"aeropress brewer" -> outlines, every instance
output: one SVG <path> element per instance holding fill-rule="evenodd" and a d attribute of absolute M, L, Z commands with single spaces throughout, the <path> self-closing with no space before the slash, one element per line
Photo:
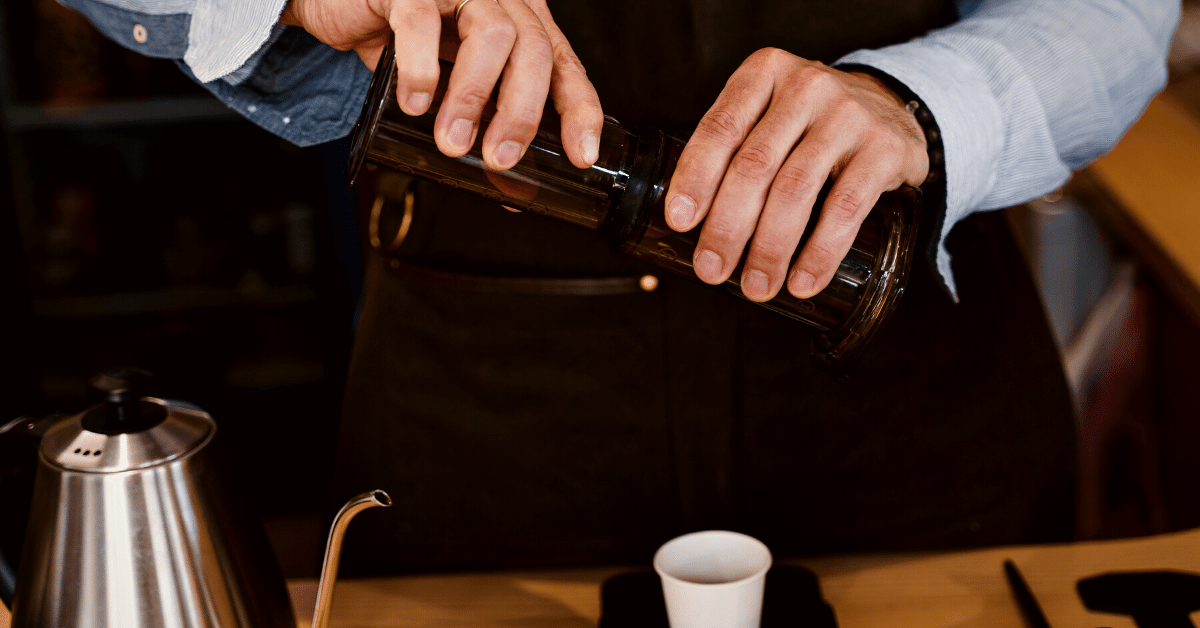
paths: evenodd
<path fill-rule="evenodd" d="M 472 150 L 460 158 L 448 157 L 437 150 L 433 130 L 439 104 L 444 96 L 451 66 L 444 62 L 430 111 L 413 117 L 401 111 L 396 98 L 394 44 L 389 44 L 381 57 L 353 134 L 346 184 L 352 187 L 365 163 L 375 164 L 483 197 L 508 206 L 576 225 L 605 237 L 614 250 L 699 283 L 691 264 L 700 228 L 681 234 L 666 225 L 663 206 L 666 188 L 686 141 L 656 128 L 628 128 L 607 117 L 601 134 L 598 160 L 588 169 L 575 168 L 564 153 L 558 131 L 558 117 L 550 107 L 525 155 L 513 168 L 502 172 L 489 169 L 481 158 L 482 130 Z M 904 290 L 912 260 L 921 190 L 904 187 L 884 194 L 863 222 L 850 250 L 827 287 L 812 298 L 800 299 L 783 290 L 773 299 L 758 305 L 816 328 L 811 357 L 821 369 L 838 378 L 846 376 L 862 356 L 871 339 L 889 318 Z M 739 297 L 743 258 L 728 280 L 717 286 Z M 814 206 L 814 215 L 800 243 L 807 242 L 825 193 Z M 487 104 L 480 124 L 484 130 L 495 111 L 494 103 Z"/>

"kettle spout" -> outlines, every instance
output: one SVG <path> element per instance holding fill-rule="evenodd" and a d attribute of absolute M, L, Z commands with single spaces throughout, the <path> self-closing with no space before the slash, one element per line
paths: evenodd
<path fill-rule="evenodd" d="M 319 582 L 312 628 L 327 628 L 344 534 L 351 520 L 361 511 L 373 507 L 390 507 L 392 503 L 389 495 L 380 489 L 356 496 L 348 501 L 337 514 L 332 525 L 328 539 L 322 571 Z"/>

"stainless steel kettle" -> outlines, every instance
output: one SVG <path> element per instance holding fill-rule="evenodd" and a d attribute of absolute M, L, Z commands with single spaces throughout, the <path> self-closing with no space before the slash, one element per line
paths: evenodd
<path fill-rule="evenodd" d="M 102 373 L 92 383 L 106 401 L 70 417 L 22 421 L 8 425 L 8 431 L 45 431 L 41 438 L 28 520 L 14 591 L 0 591 L 11 596 L 12 628 L 70 627 L 75 628 L 201 627 L 290 628 L 296 626 L 285 583 L 261 525 L 238 500 L 238 485 L 220 452 L 216 424 L 208 414 L 189 404 L 141 396 L 137 390 L 144 373 L 131 368 Z M 366 507 L 391 505 L 386 493 L 375 491 L 352 499 L 337 517 L 329 541 L 315 627 L 327 617 L 341 536 L 350 517 Z"/>

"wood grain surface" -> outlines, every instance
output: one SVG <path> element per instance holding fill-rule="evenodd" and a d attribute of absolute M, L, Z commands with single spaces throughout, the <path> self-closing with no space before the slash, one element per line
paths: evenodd
<path fill-rule="evenodd" d="M 845 556 L 784 562 L 803 565 L 819 576 L 824 597 L 834 607 L 839 627 L 896 627 L 929 628 L 948 627 L 1024 628 L 1025 623 L 1003 576 L 1003 560 L 1012 559 L 1019 567 L 1052 626 L 1072 628 L 1133 628 L 1131 618 L 1087 611 L 1074 590 L 1078 579 L 1110 571 L 1173 569 L 1200 572 L 1200 530 L 1138 539 L 1061 545 L 1007 547 L 939 554 Z M 588 570 L 423 576 L 347 581 L 338 585 L 331 620 L 331 627 L 378 628 L 465 626 L 485 628 L 588 628 L 596 626 L 600 611 L 599 585 L 622 568 Z M 290 582 L 302 628 L 308 628 L 315 581 Z"/>
<path fill-rule="evenodd" d="M 1134 628 L 1129 617 L 1091 612 L 1084 608 L 1074 589 L 1078 579 L 1110 571 L 1169 569 L 1200 572 L 1200 529 L 1145 538 L 1060 545 L 999 547 L 974 551 L 933 554 L 843 556 L 781 562 L 803 565 L 819 576 L 824 597 L 834 608 L 840 628 L 893 627 L 929 628 L 952 627 L 1021 628 L 1025 625 L 1004 578 L 1002 563 L 1011 558 L 1023 573 L 1052 627 L 1072 628 Z M 420 628 L 468 626 L 482 628 L 593 628 L 600 615 L 599 586 L 608 576 L 648 566 L 644 565 L 563 571 L 478 573 L 347 580 L 337 586 L 330 625 L 334 628 Z M 289 584 L 300 628 L 309 628 L 316 586 L 314 579 L 290 580 Z M 9 614 L 0 607 L 0 628 L 9 628 Z"/>

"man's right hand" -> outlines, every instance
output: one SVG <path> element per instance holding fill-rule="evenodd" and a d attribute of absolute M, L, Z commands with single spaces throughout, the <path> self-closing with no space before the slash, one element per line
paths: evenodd
<path fill-rule="evenodd" d="M 498 108 L 483 138 L 482 150 L 485 163 L 494 170 L 506 170 L 517 163 L 535 136 L 548 94 L 561 116 L 563 145 L 571 162 L 579 168 L 591 166 L 597 158 L 603 115 L 597 94 L 575 54 L 550 15 L 544 0 L 466 0 L 454 22 L 458 0 L 290 0 L 280 19 L 280 24 L 300 26 L 321 41 L 340 50 L 354 50 L 368 67 L 374 69 L 391 34 L 396 36 L 397 98 L 403 111 L 413 116 L 427 112 L 439 77 L 438 56 L 455 63 L 435 125 L 435 138 L 441 151 L 452 158 L 466 154 L 475 142 L 483 109 L 499 82 Z"/>

